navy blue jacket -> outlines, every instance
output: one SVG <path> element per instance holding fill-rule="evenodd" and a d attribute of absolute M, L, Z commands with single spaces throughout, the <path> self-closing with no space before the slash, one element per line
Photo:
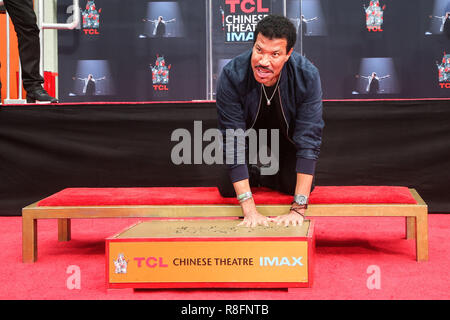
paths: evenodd
<path fill-rule="evenodd" d="M 296 148 L 296 171 L 301 173 L 314 174 L 316 162 L 319 156 L 324 124 L 322 116 L 322 93 L 319 73 L 316 67 L 304 57 L 293 51 L 290 57 L 283 67 L 279 84 L 279 94 L 274 97 L 280 99 L 283 113 L 287 126 L 287 135 Z M 255 80 L 251 66 L 251 57 L 252 51 L 251 49 L 229 61 L 223 69 L 218 80 L 216 94 L 216 103 L 218 115 L 218 126 L 224 138 L 223 149 L 225 159 L 232 156 L 233 162 L 227 161 L 230 171 L 230 176 L 232 183 L 249 178 L 247 165 L 237 160 L 239 147 L 235 144 L 234 148 L 230 148 L 225 141 L 226 129 L 241 129 L 245 131 L 254 125 L 261 105 L 262 93 L 261 84 Z"/>

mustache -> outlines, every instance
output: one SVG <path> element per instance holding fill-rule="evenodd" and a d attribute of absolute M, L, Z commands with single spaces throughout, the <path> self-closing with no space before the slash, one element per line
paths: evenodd
<path fill-rule="evenodd" d="M 255 68 L 260 68 L 268 71 L 273 73 L 273 72 L 270 68 L 260 65 L 256 65 Z"/>

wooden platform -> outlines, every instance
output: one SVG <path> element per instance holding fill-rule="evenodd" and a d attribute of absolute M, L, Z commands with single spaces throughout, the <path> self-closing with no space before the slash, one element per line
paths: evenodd
<path fill-rule="evenodd" d="M 243 215 L 239 205 L 228 204 L 224 205 L 219 204 L 205 205 L 118 205 L 96 206 L 39 206 L 36 202 L 22 209 L 22 245 L 23 249 L 22 256 L 23 262 L 30 263 L 37 261 L 37 220 L 42 219 L 58 219 L 58 239 L 63 242 L 71 239 L 70 224 L 71 219 L 84 218 L 158 217 L 182 218 L 191 217 L 239 217 Z M 407 239 L 416 239 L 416 261 L 428 261 L 428 210 L 426 204 L 415 189 L 408 189 L 416 203 L 399 204 L 385 203 L 352 203 L 326 204 L 310 204 L 305 215 L 309 217 L 319 216 L 342 217 L 405 217 L 405 231 Z M 261 204 L 256 206 L 262 215 L 275 216 L 287 213 L 289 209 L 289 204 Z"/>

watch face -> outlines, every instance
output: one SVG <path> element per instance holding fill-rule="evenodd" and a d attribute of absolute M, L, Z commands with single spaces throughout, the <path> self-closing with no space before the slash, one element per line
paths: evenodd
<path fill-rule="evenodd" d="M 296 195 L 294 201 L 295 199 L 295 202 L 301 205 L 303 204 L 307 204 L 307 197 L 303 195 Z"/>

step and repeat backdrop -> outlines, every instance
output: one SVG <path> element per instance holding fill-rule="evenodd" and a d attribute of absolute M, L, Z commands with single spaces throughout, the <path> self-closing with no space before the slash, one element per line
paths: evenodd
<path fill-rule="evenodd" d="M 325 99 L 450 98 L 450 0 L 211 0 L 148 1 L 136 0 L 81 0 L 80 25 L 77 30 L 58 30 L 59 98 L 61 102 L 108 101 L 167 101 L 214 100 L 216 81 L 224 65 L 235 56 L 252 47 L 254 29 L 258 21 L 268 14 L 281 14 L 291 19 L 298 31 L 295 49 L 319 67 Z M 71 0 L 59 0 L 58 5 L 58 22 L 71 22 L 74 14 Z"/>

